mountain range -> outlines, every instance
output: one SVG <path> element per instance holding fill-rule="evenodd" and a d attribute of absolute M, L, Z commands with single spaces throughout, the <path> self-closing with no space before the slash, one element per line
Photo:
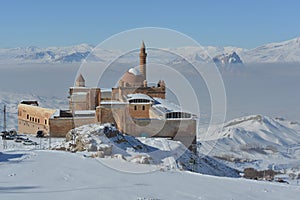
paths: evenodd
<path fill-rule="evenodd" d="M 298 37 L 293 39 L 281 42 L 266 44 L 252 49 L 248 49 L 230 46 L 224 47 L 209 46 L 197 47 L 187 46 L 189 47 L 167 48 L 165 50 L 174 52 L 193 62 L 207 62 L 213 59 L 218 64 L 223 65 L 239 63 L 237 64 L 246 63 L 296 63 L 300 62 L 300 37 Z M 63 47 L 48 47 L 44 48 L 34 47 L 0 48 L 0 63 L 4 64 L 11 63 L 66 63 L 81 62 L 86 59 L 90 62 L 104 62 L 111 61 L 123 53 L 119 50 L 108 50 L 94 47 L 93 45 L 83 44 L 78 45 Z M 161 59 L 158 54 L 152 57 L 155 59 Z"/>
<path fill-rule="evenodd" d="M 210 135 L 202 134 L 199 135 L 199 140 L 202 142 L 201 151 L 225 161 L 230 166 L 237 169 L 242 170 L 247 167 L 252 167 L 258 169 L 266 169 L 287 170 L 295 169 L 299 170 L 300 142 L 300 125 L 298 122 L 285 120 L 284 118 L 273 118 L 261 115 L 251 115 L 234 119 L 225 123 L 224 127 Z"/>

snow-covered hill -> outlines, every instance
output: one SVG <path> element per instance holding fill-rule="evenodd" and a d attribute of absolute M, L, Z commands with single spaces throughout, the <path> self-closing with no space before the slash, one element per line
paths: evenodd
<path fill-rule="evenodd" d="M 45 200 L 58 199 L 70 200 L 93 199 L 124 199 L 147 200 L 170 199 L 174 200 L 191 199 L 207 199 L 211 200 L 228 199 L 238 199 L 251 200 L 255 199 L 274 200 L 295 200 L 300 193 L 299 187 L 285 184 L 255 181 L 243 179 L 217 177 L 177 170 L 159 171 L 141 174 L 120 172 L 106 166 L 97 159 L 84 157 L 80 154 L 72 154 L 68 152 L 31 150 L 29 151 L 7 151 L 0 154 L 0 164 L 1 168 L 0 172 L 1 186 L 0 194 L 2 200 L 29 199 L 41 199 Z M 144 172 L 152 166 L 131 163 L 126 166 L 132 170 L 139 171 L 141 168 Z M 117 159 L 111 161 L 118 165 L 125 165 L 124 161 Z"/>
<path fill-rule="evenodd" d="M 298 37 L 293 39 L 281 42 L 272 43 L 268 44 L 252 49 L 245 51 L 244 50 L 241 54 L 242 58 L 248 63 L 275 63 L 296 62 L 300 62 L 300 37 Z"/>
<path fill-rule="evenodd" d="M 217 131 L 211 135 L 200 135 L 200 139 L 202 144 L 201 148 L 201 152 L 205 152 L 209 154 L 231 162 L 231 165 L 237 168 L 242 169 L 249 166 L 260 169 L 272 168 L 279 169 L 286 169 L 297 168 L 300 172 L 300 124 L 297 122 L 293 122 L 287 121 L 281 118 L 272 119 L 270 117 L 258 115 L 253 115 L 245 117 L 239 118 L 226 123 L 223 129 Z"/>
<path fill-rule="evenodd" d="M 85 155 L 97 158 L 110 158 L 120 159 L 127 162 L 153 165 L 154 170 L 178 169 L 183 170 L 191 170 L 200 173 L 218 176 L 239 177 L 239 173 L 235 170 L 221 163 L 215 159 L 205 155 L 196 156 L 191 152 L 180 142 L 164 138 L 135 138 L 135 137 L 123 134 L 109 124 L 100 125 L 98 124 L 92 124 L 79 127 L 74 130 L 69 132 L 66 137 L 66 141 L 54 144 L 53 149 L 65 150 L 72 152 L 84 152 Z M 127 169 L 122 166 L 110 166 L 118 170 L 131 172 L 130 169 Z M 107 163 L 106 159 L 102 162 Z"/>
<path fill-rule="evenodd" d="M 201 47 L 189 47 L 167 48 L 165 50 L 174 52 L 193 62 L 205 62 L 212 61 L 212 58 L 216 57 L 220 57 L 220 55 L 229 55 L 236 54 L 233 57 L 235 61 L 241 60 L 245 63 L 273 63 L 300 62 L 300 37 L 286 41 L 268 44 L 252 49 L 247 49 L 229 46 L 225 47 L 205 46 Z M 81 62 L 86 59 L 91 62 L 97 61 L 98 62 L 109 61 L 114 59 L 122 54 L 122 51 L 118 50 L 109 50 L 98 48 L 94 48 L 94 46 L 86 44 L 81 44 L 67 47 L 49 47 L 45 48 L 31 47 L 5 48 L 0 48 L 0 63 L 60 63 Z M 165 63 L 172 62 L 172 58 L 164 58 L 160 55 L 152 55 L 152 59 L 171 59 Z M 127 57 L 127 59 L 131 59 L 131 57 Z"/>

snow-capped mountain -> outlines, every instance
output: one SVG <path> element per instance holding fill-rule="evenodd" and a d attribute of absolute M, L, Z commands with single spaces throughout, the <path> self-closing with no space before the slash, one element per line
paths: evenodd
<path fill-rule="evenodd" d="M 225 47 L 204 46 L 202 47 L 188 47 L 168 48 L 164 50 L 173 52 L 192 62 L 210 62 L 214 59 L 219 63 L 225 62 L 234 63 L 273 63 L 300 62 L 300 37 L 286 41 L 268 44 L 252 49 L 247 49 L 229 46 Z M 56 63 L 77 62 L 81 62 L 88 57 L 88 61 L 110 61 L 125 53 L 119 50 L 109 50 L 98 48 L 94 48 L 94 46 L 86 44 L 80 44 L 80 45 L 61 47 L 49 47 L 45 48 L 31 47 L 5 48 L 0 49 L 0 63 Z M 171 57 L 165 57 L 165 54 L 154 53 L 153 59 L 171 59 L 164 62 L 167 63 L 171 62 L 173 58 Z M 131 57 L 128 58 L 130 61 Z"/>
<path fill-rule="evenodd" d="M 288 169 L 296 166 L 300 167 L 299 157 L 300 159 L 300 123 L 288 121 L 281 118 L 272 118 L 260 115 L 253 115 L 235 119 L 226 123 L 223 129 L 217 131 L 210 135 L 200 135 L 200 139 L 202 144 L 202 151 L 222 159 L 229 161 L 238 168 L 248 167 L 251 166 L 260 169 L 264 169 L 272 167 L 279 169 Z"/>
<path fill-rule="evenodd" d="M 242 58 L 248 62 L 248 63 L 252 62 L 261 63 L 275 63 L 296 62 L 300 62 L 300 37 L 298 37 L 293 39 L 281 42 L 267 44 L 256 48 L 244 51 L 241 54 Z"/>
<path fill-rule="evenodd" d="M 87 57 L 94 47 L 90 45 L 84 44 L 79 45 L 64 47 L 49 47 L 45 48 L 33 47 L 23 47 L 3 49 L 0 49 L 0 59 L 2 63 L 4 62 L 12 63 L 10 62 L 17 63 L 46 63 L 69 62 L 80 62 Z"/>
<path fill-rule="evenodd" d="M 218 65 L 219 66 L 226 66 L 224 67 L 229 66 L 235 64 L 243 64 L 242 60 L 241 59 L 237 53 L 235 52 L 231 52 L 233 53 L 222 54 L 214 57 L 213 59 L 214 63 Z"/>

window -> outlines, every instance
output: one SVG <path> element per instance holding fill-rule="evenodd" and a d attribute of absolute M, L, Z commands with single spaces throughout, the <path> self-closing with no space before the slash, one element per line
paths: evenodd
<path fill-rule="evenodd" d="M 145 110 L 145 106 L 143 104 L 142 109 L 143 110 Z"/>
<path fill-rule="evenodd" d="M 27 114 L 27 119 L 29 119 L 29 114 Z"/>
<path fill-rule="evenodd" d="M 135 104 L 134 109 L 135 110 L 137 110 L 137 106 Z"/>
<path fill-rule="evenodd" d="M 47 120 L 46 118 L 44 122 L 45 124 L 46 126 L 47 124 Z"/>
<path fill-rule="evenodd" d="M 40 119 L 38 119 L 38 123 L 40 123 Z"/>

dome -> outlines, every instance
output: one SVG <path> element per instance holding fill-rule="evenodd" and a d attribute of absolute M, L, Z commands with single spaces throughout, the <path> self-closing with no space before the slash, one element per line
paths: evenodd
<path fill-rule="evenodd" d="M 133 73 L 131 74 L 138 76 L 136 75 L 140 75 L 140 70 L 136 68 L 132 68 L 128 70 L 129 73 Z"/>
<path fill-rule="evenodd" d="M 135 72 L 139 72 L 139 71 L 133 68 L 131 69 L 126 72 L 125 73 L 121 79 L 121 80 L 119 81 L 124 83 L 124 86 L 142 86 L 143 84 L 144 79 L 142 75 L 138 74 L 139 75 L 135 75 Z"/>

